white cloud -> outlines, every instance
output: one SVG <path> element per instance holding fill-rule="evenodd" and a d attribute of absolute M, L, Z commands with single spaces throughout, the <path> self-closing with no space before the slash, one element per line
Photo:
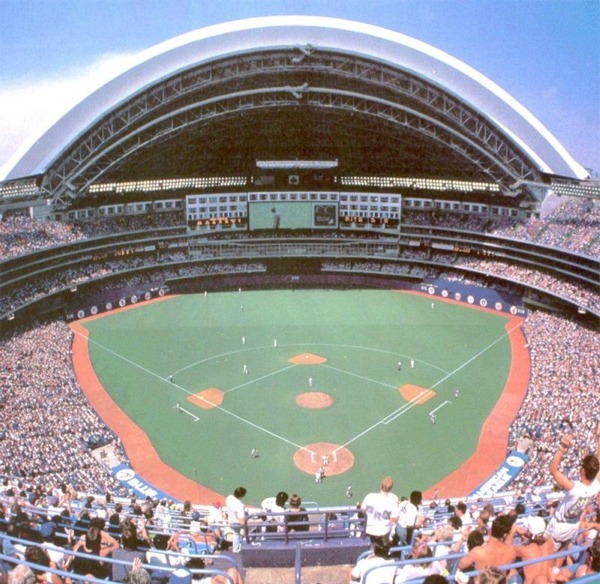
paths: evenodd
<path fill-rule="evenodd" d="M 0 85 L 0 179 L 5 176 L 7 171 L 34 142 L 38 138 L 59 119 L 89 94 L 138 62 L 139 56 L 135 54 L 122 54 L 120 55 L 105 55 L 84 69 L 69 71 L 60 77 L 8 81 Z"/>

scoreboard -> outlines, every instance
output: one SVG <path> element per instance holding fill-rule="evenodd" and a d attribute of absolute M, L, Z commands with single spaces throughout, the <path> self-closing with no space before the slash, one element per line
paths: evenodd
<path fill-rule="evenodd" d="M 250 202 L 248 208 L 249 230 L 282 229 L 334 229 L 338 227 L 338 203 L 332 202 L 279 202 L 275 203 L 271 202 Z"/>

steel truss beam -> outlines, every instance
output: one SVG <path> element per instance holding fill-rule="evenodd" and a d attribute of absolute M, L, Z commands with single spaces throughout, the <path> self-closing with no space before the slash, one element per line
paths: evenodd
<path fill-rule="evenodd" d="M 178 135 L 217 120 L 226 120 L 242 113 L 258 115 L 265 110 L 283 111 L 288 108 L 310 108 L 325 113 L 332 110 L 348 113 L 348 125 L 355 114 L 366 117 L 388 129 L 402 127 L 441 144 L 481 170 L 483 176 L 506 185 L 520 181 L 535 181 L 541 178 L 532 161 L 504 134 L 487 119 L 454 96 L 440 88 L 403 70 L 356 56 L 302 48 L 240 55 L 205 64 L 191 70 L 179 73 L 137 94 L 101 119 L 87 132 L 61 154 L 46 174 L 43 187 L 58 205 L 65 205 L 110 170 L 126 162 L 127 157 L 150 145 L 173 139 Z"/>

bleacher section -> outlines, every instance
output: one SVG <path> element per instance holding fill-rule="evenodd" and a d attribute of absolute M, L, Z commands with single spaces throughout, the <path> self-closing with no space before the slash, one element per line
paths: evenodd
<path fill-rule="evenodd" d="M 345 507 L 320 508 L 314 503 L 300 520 L 293 520 L 288 509 L 283 515 L 257 510 L 248 514 L 242 549 L 239 554 L 231 553 L 227 522 L 211 523 L 214 517 L 212 507 L 183 505 L 165 501 L 109 498 L 70 492 L 57 500 L 54 489 L 47 491 L 39 485 L 27 485 L 12 477 L 0 477 L 3 487 L 0 496 L 0 573 L 7 574 L 18 564 L 26 564 L 34 569 L 55 574 L 61 583 L 64 579 L 82 580 L 76 558 L 90 559 L 89 553 L 72 552 L 75 545 L 98 522 L 119 541 L 121 532 L 119 527 L 132 522 L 138 525 L 139 542 L 138 553 L 142 561 L 142 568 L 151 574 L 153 582 L 167 584 L 173 572 L 186 568 L 198 576 L 221 577 L 220 581 L 237 584 L 244 579 L 248 584 L 253 583 L 253 570 L 261 574 L 260 568 L 289 568 L 294 570 L 296 582 L 302 582 L 302 572 L 312 566 L 328 566 L 328 584 L 342 583 L 354 565 L 371 555 L 370 539 L 365 536 L 365 515 L 360 509 Z M 418 565 L 444 575 L 448 582 L 463 582 L 465 577 L 477 574 L 472 570 L 459 571 L 458 564 L 467 551 L 463 541 L 469 531 L 482 528 L 475 517 L 458 531 L 450 531 L 450 539 L 438 539 L 438 528 L 448 524 L 458 500 L 424 501 L 422 508 L 424 525 L 415 531 L 412 544 L 390 548 L 388 560 L 381 566 L 364 568 L 360 582 L 388 582 L 390 573 L 404 574 L 410 566 Z M 552 513 L 558 494 L 550 491 L 535 497 L 522 497 L 508 492 L 491 499 L 479 499 L 469 507 L 471 512 L 493 509 L 495 513 L 512 515 L 515 521 L 514 544 L 528 545 L 527 525 L 530 517 L 543 517 L 545 522 Z M 596 551 L 592 544 L 594 536 L 583 524 L 577 544 L 555 554 L 528 561 L 517 561 L 502 567 L 505 572 L 517 572 L 536 563 L 557 559 L 564 573 L 574 576 Z M 103 578 L 84 578 L 90 582 L 119 582 L 133 567 L 132 559 L 118 559 L 110 556 L 102 556 L 107 576 Z M 41 565 L 25 560 L 26 549 L 39 546 L 58 559 L 56 565 Z M 415 549 L 429 547 L 428 557 L 414 558 Z M 599 581 L 588 574 L 570 581 L 581 583 Z M 202 559 L 201 563 L 191 560 L 198 557 Z M 113 520 L 116 513 L 120 522 Z"/>

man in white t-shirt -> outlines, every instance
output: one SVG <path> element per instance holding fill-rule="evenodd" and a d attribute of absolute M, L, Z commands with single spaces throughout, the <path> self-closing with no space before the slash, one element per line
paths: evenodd
<path fill-rule="evenodd" d="M 245 487 L 239 487 L 235 489 L 233 494 L 226 497 L 225 503 L 227 510 L 229 525 L 233 532 L 233 541 L 232 552 L 237 553 L 241 551 L 241 533 L 246 523 L 246 507 L 241 499 L 246 495 L 247 491 Z"/>
<path fill-rule="evenodd" d="M 571 447 L 573 440 L 572 435 L 566 435 L 561 438 L 559 446 L 550 465 L 550 473 L 560 487 L 566 491 L 547 527 L 546 532 L 554 541 L 557 550 L 571 542 L 579 530 L 579 523 L 583 512 L 600 491 L 600 483 L 598 479 L 600 464 L 597 456 L 589 454 L 583 458 L 579 472 L 579 480 L 573 480 L 558 469 L 564 453 Z"/>
<path fill-rule="evenodd" d="M 391 492 L 394 483 L 392 477 L 385 477 L 381 482 L 380 491 L 367 494 L 361 504 L 361 508 L 367 513 L 367 521 L 366 532 L 369 536 L 374 544 L 377 543 L 385 547 L 390 545 L 389 539 L 390 533 L 394 527 L 398 519 L 398 499 L 396 495 Z"/>
<path fill-rule="evenodd" d="M 266 520 L 270 524 L 266 528 L 267 531 L 284 531 L 285 525 L 284 526 L 285 505 L 289 497 L 287 493 L 283 491 L 279 491 L 275 497 L 269 497 L 263 500 L 261 504 L 261 508 L 266 511 L 275 515 L 270 515 Z"/>
<path fill-rule="evenodd" d="M 422 502 L 422 493 L 419 491 L 412 491 L 410 495 L 410 499 L 402 501 L 399 506 L 399 515 L 398 522 L 396 526 L 396 533 L 398 540 L 398 545 L 402 546 L 412 544 L 412 537 L 415 527 L 422 527 L 423 518 L 420 512 L 420 506 Z"/>

